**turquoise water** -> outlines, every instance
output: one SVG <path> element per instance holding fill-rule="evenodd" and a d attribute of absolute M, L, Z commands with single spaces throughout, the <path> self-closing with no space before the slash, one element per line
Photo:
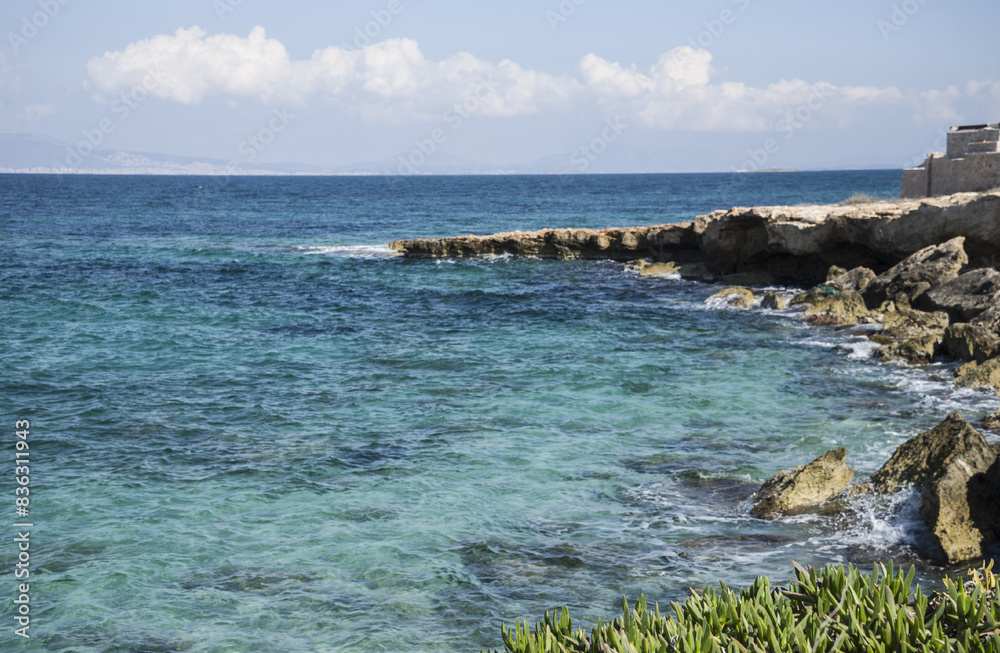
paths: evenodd
<path fill-rule="evenodd" d="M 858 191 L 888 196 L 898 192 L 899 171 L 890 172 L 584 177 L 230 179 L 0 176 L 2 402 L 8 451 L 13 451 L 14 420 L 32 421 L 31 639 L 16 650 L 97 652 L 208 651 L 469 651 L 500 647 L 499 624 L 568 604 L 582 625 L 617 613 L 622 594 L 666 601 L 720 579 L 739 586 L 762 572 L 787 581 L 793 560 L 803 563 L 917 559 L 924 536 L 905 500 L 894 517 L 874 508 L 850 519 L 816 513 L 766 523 L 747 517 L 745 499 L 769 475 L 843 445 L 861 476 L 873 472 L 900 443 L 959 409 L 972 418 L 998 406 L 995 395 L 952 389 L 946 362 L 918 368 L 876 364 L 861 336 L 805 326 L 789 312 L 715 310 L 704 303 L 716 287 L 664 278 L 640 278 L 614 263 L 523 260 L 410 261 L 392 256 L 383 246 L 395 238 L 557 227 L 605 227 L 675 222 L 734 205 L 839 201 Z M 0 486 L 10 505 L 0 559 L 12 569 L 14 482 L 8 475 Z M 14 641 L 12 603 L 3 601 L 3 641 Z M 928 583 L 942 572 L 926 565 L 920 571 Z M 0 586 L 13 599 L 13 573 Z"/>

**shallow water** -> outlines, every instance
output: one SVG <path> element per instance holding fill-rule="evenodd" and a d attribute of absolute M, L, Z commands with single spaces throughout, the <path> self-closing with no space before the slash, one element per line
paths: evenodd
<path fill-rule="evenodd" d="M 791 312 L 710 310 L 704 302 L 718 288 L 674 279 L 641 278 L 610 262 L 554 262 L 503 257 L 473 261 L 410 261 L 392 256 L 384 245 L 395 238 L 557 227 L 606 227 L 673 222 L 734 205 L 839 201 L 858 191 L 888 196 L 898 190 L 899 172 L 756 174 L 751 181 L 726 175 L 384 179 L 0 177 L 3 404 L 6 422 L 32 421 L 32 638 L 25 651 L 469 651 L 500 647 L 499 624 L 568 604 L 581 624 L 616 615 L 622 594 L 666 601 L 720 579 L 737 586 L 765 573 L 784 583 L 799 563 L 918 559 L 924 539 L 912 500 L 902 497 L 891 518 L 877 505 L 848 520 L 817 512 L 766 523 L 747 517 L 746 498 L 769 475 L 843 445 L 861 477 L 874 471 L 900 443 L 958 410 L 975 419 L 998 406 L 997 397 L 933 380 L 952 373 L 946 362 L 923 367 L 876 364 L 862 335 L 804 326 Z M 924 565 L 920 576 L 932 584 L 942 571 Z M 0 620 L 13 623 L 8 601 Z"/>

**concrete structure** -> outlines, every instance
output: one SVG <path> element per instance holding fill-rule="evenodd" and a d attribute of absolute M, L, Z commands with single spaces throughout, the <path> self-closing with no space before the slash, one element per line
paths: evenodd
<path fill-rule="evenodd" d="M 947 154 L 933 153 L 929 155 L 923 167 L 904 170 L 902 185 L 902 198 L 918 198 L 945 195 L 961 192 L 982 192 L 1000 187 L 1000 124 L 952 127 L 947 137 Z"/>

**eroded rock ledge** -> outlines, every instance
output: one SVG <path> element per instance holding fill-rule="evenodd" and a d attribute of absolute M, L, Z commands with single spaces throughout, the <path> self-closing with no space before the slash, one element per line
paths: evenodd
<path fill-rule="evenodd" d="M 754 275 L 774 282 L 809 285 L 822 282 L 833 264 L 848 269 L 864 266 L 880 272 L 921 249 L 964 235 L 966 251 L 973 266 L 995 265 L 1000 246 L 1000 192 L 959 194 L 922 200 L 890 201 L 847 206 L 816 206 L 735 208 L 697 217 L 692 223 L 595 230 L 581 229 L 548 229 L 530 232 L 511 232 L 491 235 L 395 241 L 389 247 L 409 257 L 462 258 L 507 254 L 547 258 L 631 260 L 644 258 L 681 263 L 702 262 L 713 276 Z"/>

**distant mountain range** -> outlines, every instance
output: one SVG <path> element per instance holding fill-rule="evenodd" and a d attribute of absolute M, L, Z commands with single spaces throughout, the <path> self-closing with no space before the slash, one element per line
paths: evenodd
<path fill-rule="evenodd" d="M 211 158 L 201 158 L 90 148 L 87 142 L 75 145 L 47 136 L 23 133 L 0 134 L 0 173 L 200 175 L 442 175 L 567 174 L 635 174 L 677 171 L 678 162 L 675 154 L 649 151 L 626 147 L 612 148 L 597 157 L 587 157 L 580 153 L 551 155 L 532 162 L 499 167 L 438 152 L 426 158 L 414 153 L 376 161 L 337 167 L 325 167 L 293 163 L 250 164 Z M 827 169 L 893 169 L 893 165 L 872 166 L 856 161 Z"/>

